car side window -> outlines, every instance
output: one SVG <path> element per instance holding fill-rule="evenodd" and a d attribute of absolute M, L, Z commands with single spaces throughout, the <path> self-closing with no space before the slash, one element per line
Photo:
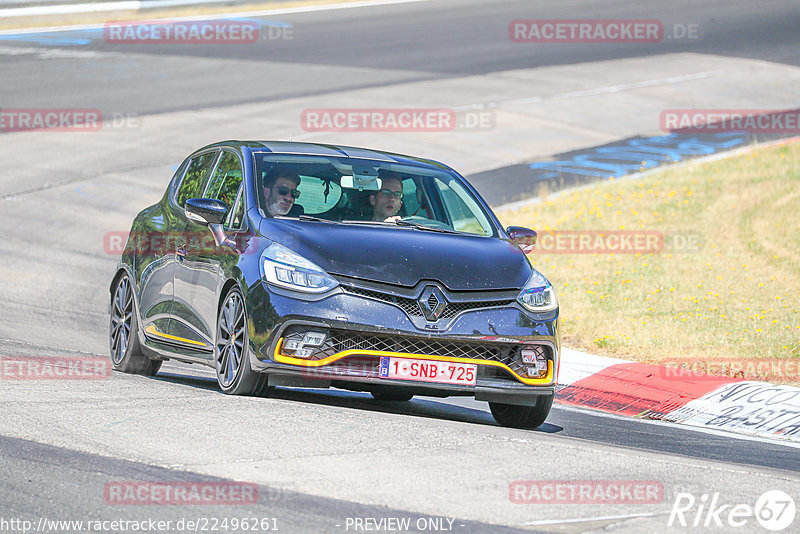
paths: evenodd
<path fill-rule="evenodd" d="M 171 179 L 169 189 L 169 194 L 170 198 L 175 198 L 176 192 L 180 184 L 182 178 L 187 167 L 189 162 L 189 158 L 186 158 L 181 164 L 176 171 Z"/>
<path fill-rule="evenodd" d="M 244 218 L 244 211 L 245 203 L 243 194 L 245 189 L 241 188 L 237 197 L 236 202 L 234 205 L 234 209 L 229 212 L 225 222 L 224 221 L 224 226 L 231 229 L 240 229 Z"/>
<path fill-rule="evenodd" d="M 214 173 L 207 185 L 203 197 L 213 199 L 222 200 L 227 206 L 229 211 L 224 226 L 231 228 L 240 228 L 243 215 L 244 204 L 241 200 L 236 205 L 243 179 L 242 168 L 239 158 L 233 152 L 223 151 L 222 155 Z M 237 214 L 233 214 L 236 207 Z"/>
<path fill-rule="evenodd" d="M 176 194 L 175 201 L 182 209 L 186 201 L 191 198 L 197 198 L 201 196 L 203 188 L 214 164 L 218 153 L 217 151 L 213 151 L 196 156 L 191 159 L 186 172 Z"/>
<path fill-rule="evenodd" d="M 457 231 L 487 236 L 492 235 L 492 227 L 473 198 L 466 193 L 463 188 L 456 181 L 451 180 L 449 184 L 437 178 L 435 182 L 449 219 L 448 223 Z"/>
<path fill-rule="evenodd" d="M 221 200 L 226 203 L 230 210 L 233 206 L 243 178 L 242 175 L 242 167 L 238 157 L 232 152 L 224 151 L 213 175 L 208 184 L 203 195 L 204 198 L 216 199 Z"/>

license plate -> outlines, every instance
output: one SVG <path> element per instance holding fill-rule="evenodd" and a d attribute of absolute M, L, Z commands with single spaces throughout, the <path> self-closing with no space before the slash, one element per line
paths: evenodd
<path fill-rule="evenodd" d="M 477 368 L 476 364 L 469 364 L 429 360 L 424 360 L 388 357 L 381 357 L 380 364 L 380 377 L 384 378 L 441 383 L 467 385 L 475 385 L 476 381 Z"/>

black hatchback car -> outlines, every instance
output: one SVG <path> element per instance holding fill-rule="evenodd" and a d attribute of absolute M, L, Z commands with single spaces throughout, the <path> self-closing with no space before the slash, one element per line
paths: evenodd
<path fill-rule="evenodd" d="M 358 148 L 303 143 L 226 141 L 199 149 L 180 165 L 161 200 L 136 216 L 111 287 L 110 352 L 115 370 L 154 375 L 164 359 L 204 364 L 215 368 L 220 389 L 228 394 L 265 395 L 273 386 L 336 388 L 370 392 L 377 400 L 405 401 L 416 395 L 444 397 L 460 394 L 488 401 L 494 418 L 503 426 L 534 427 L 544 422 L 552 406 L 559 365 L 559 310 L 553 286 L 525 258 L 535 242 L 536 232 L 515 226 L 504 230 L 491 210 L 465 179 L 452 169 L 435 161 Z"/>

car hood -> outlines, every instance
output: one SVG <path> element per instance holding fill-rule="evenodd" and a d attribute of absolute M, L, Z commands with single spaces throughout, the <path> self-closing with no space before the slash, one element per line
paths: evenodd
<path fill-rule="evenodd" d="M 331 274 L 358 278 L 378 282 L 412 287 L 422 280 L 437 280 L 450 290 L 485 290 L 518 289 L 524 285 L 532 271 L 523 253 L 509 241 L 463 234 L 450 234 L 397 226 L 375 226 L 264 218 L 260 226 L 260 234 L 300 254 Z"/>

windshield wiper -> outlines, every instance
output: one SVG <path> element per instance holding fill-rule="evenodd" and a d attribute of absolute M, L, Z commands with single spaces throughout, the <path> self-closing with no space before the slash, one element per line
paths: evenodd
<path fill-rule="evenodd" d="M 302 214 L 298 216 L 299 221 L 300 220 L 319 222 L 323 222 L 336 224 L 340 224 L 340 222 L 335 220 L 325 219 L 308 215 Z"/>
<path fill-rule="evenodd" d="M 386 226 L 389 225 L 396 225 L 409 227 L 417 229 L 437 232 L 446 233 L 453 233 L 458 234 L 462 233 L 455 230 L 444 228 L 428 226 L 420 223 L 399 219 L 391 221 L 354 220 L 346 220 L 340 221 L 344 224 L 376 225 Z"/>
<path fill-rule="evenodd" d="M 428 226 L 420 223 L 400 219 L 395 220 L 395 225 L 412 227 L 417 229 L 445 233 L 461 233 L 454 230 L 437 227 Z"/>

